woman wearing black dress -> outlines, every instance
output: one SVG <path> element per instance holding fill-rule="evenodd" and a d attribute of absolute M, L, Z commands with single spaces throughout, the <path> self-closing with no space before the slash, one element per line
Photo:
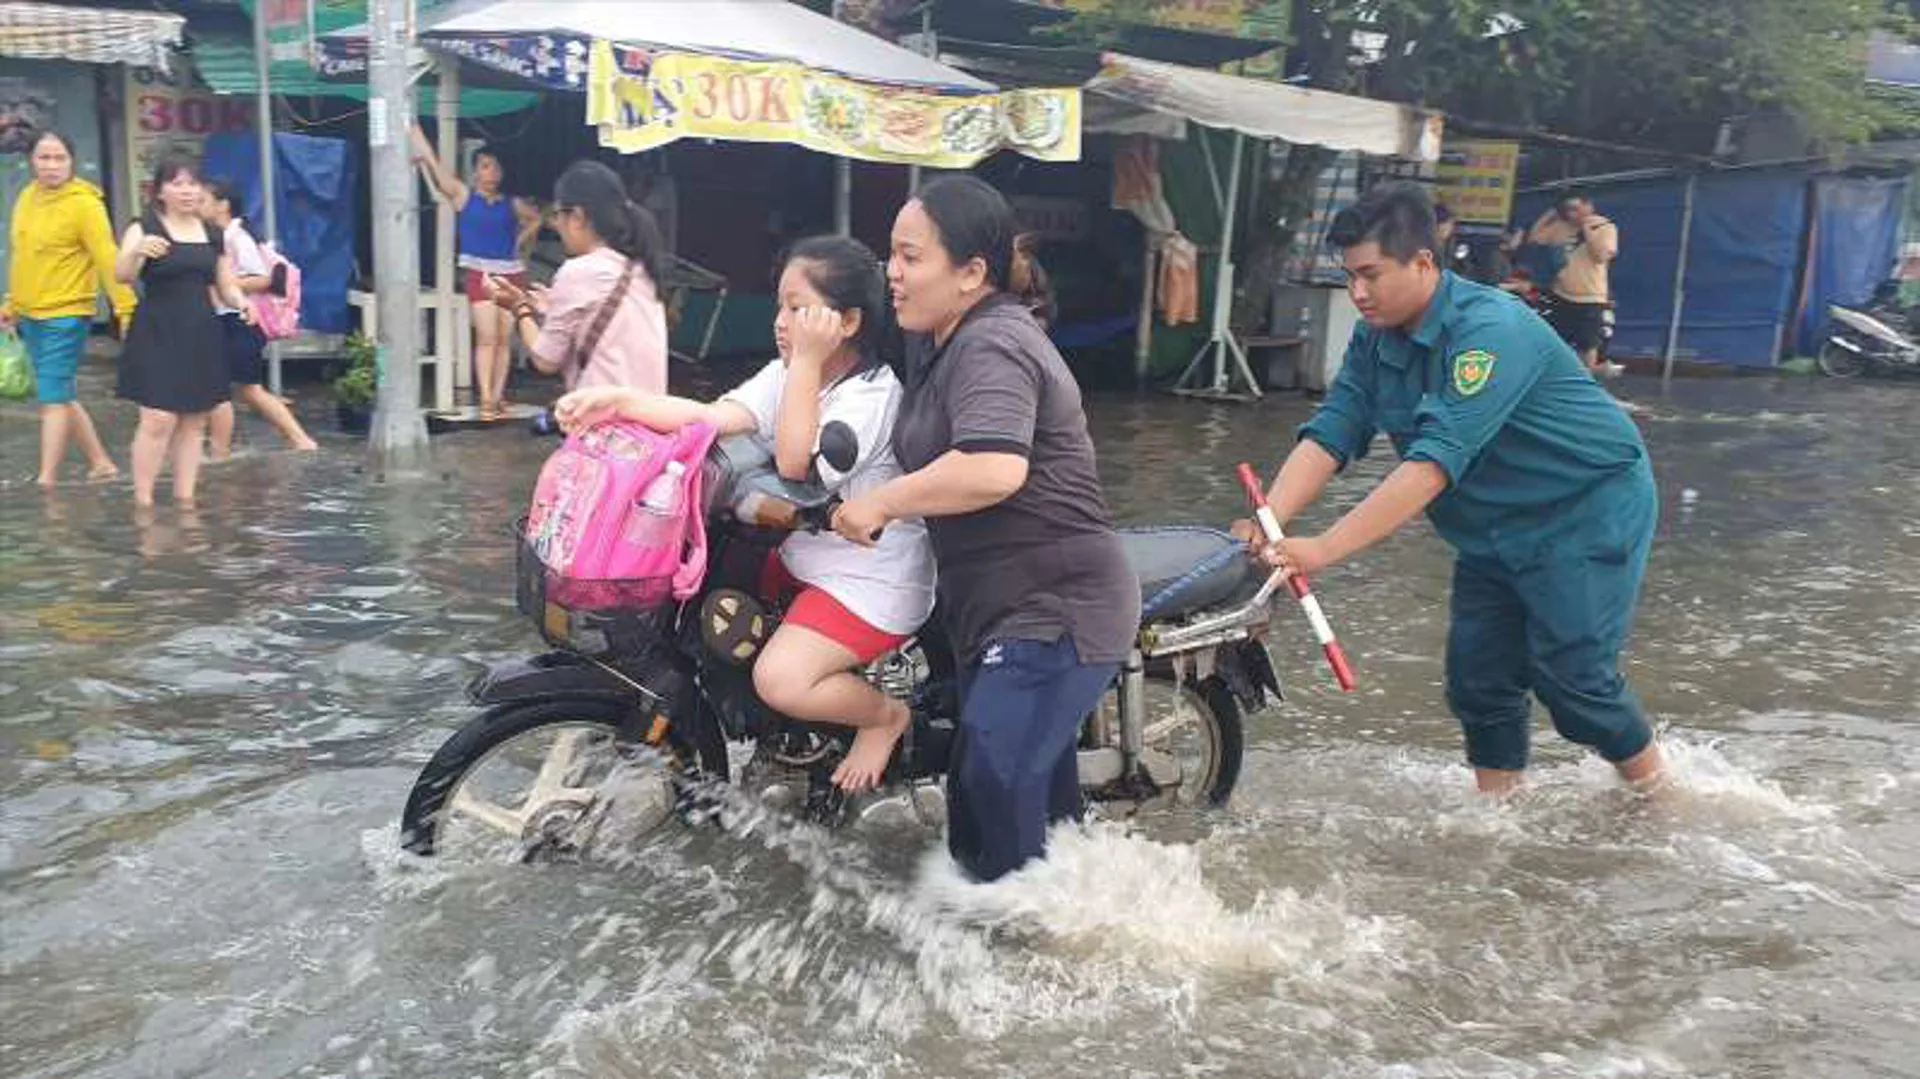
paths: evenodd
<path fill-rule="evenodd" d="M 162 156 L 153 178 L 152 201 L 141 221 L 128 227 L 120 245 L 115 274 L 124 283 L 139 282 L 144 290 L 119 361 L 118 396 L 140 404 L 140 417 L 131 452 L 136 505 L 150 507 L 163 462 L 171 454 L 174 470 L 174 498 L 181 504 L 193 503 L 209 411 L 229 397 L 229 378 L 223 331 L 210 299 L 210 286 L 230 306 L 245 311 L 248 306 L 237 284 L 221 238 L 210 234 L 198 211 L 205 192 L 192 160 L 180 154 Z"/>

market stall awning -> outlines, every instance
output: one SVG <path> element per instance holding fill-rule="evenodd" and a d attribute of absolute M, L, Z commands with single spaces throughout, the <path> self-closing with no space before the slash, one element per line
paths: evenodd
<path fill-rule="evenodd" d="M 1287 142 L 1417 161 L 1438 160 L 1443 123 L 1441 114 L 1403 105 L 1168 64 L 1115 53 L 1107 53 L 1100 73 L 1084 87 L 1088 93 L 1152 113 L 1178 117 L 1207 126 Z"/>
<path fill-rule="evenodd" d="M 0 2 L 0 55 L 32 59 L 62 60 L 99 64 L 121 64 L 167 70 L 171 53 L 182 44 L 185 17 L 179 15 L 7 0 Z"/>
<path fill-rule="evenodd" d="M 853 79 L 938 92 L 987 92 L 995 87 L 960 71 L 785 0 L 651 0 L 638 6 L 629 0 L 460 0 L 423 17 L 417 36 L 421 44 L 499 73 L 551 89 L 585 90 L 588 48 L 594 40 L 612 40 L 657 51 L 693 53 L 745 60 L 784 61 Z M 366 26 L 361 24 L 327 34 L 321 38 L 322 67 L 330 77 L 349 76 L 365 71 Z"/>
<path fill-rule="evenodd" d="M 446 39 L 523 36 L 531 31 L 609 40 L 666 51 L 696 53 L 747 60 L 781 60 L 856 80 L 938 91 L 977 92 L 994 90 L 989 83 L 786 0 L 653 0 L 640 6 L 619 0 L 467 0 L 435 16 L 419 35 L 429 44 Z"/>
<path fill-rule="evenodd" d="M 598 127 L 603 146 L 639 153 L 685 137 L 793 144 L 848 158 L 959 169 L 1003 148 L 1045 160 L 1077 160 L 1081 146 L 1078 89 L 1035 89 L 1002 93 L 985 81 L 785 0 L 653 0 L 639 5 L 618 0 L 459 0 L 425 18 L 417 36 L 422 45 L 472 68 L 551 89 L 587 92 L 589 122 Z M 331 78 L 365 69 L 366 27 L 361 24 L 322 37 L 322 67 Z"/>

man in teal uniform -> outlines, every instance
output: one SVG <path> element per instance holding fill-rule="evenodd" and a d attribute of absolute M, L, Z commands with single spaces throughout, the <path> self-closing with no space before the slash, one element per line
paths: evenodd
<path fill-rule="evenodd" d="M 1387 434 L 1402 461 L 1366 499 L 1321 535 L 1258 545 L 1258 554 L 1274 566 L 1310 574 L 1354 555 L 1396 531 L 1422 511 L 1457 553 L 1446 656 L 1446 699 L 1462 726 L 1480 790 L 1498 795 L 1518 786 L 1528 759 L 1530 693 L 1542 700 L 1561 735 L 1599 753 L 1636 787 L 1657 786 L 1663 761 L 1647 721 L 1616 665 L 1629 629 L 1657 518 L 1657 496 L 1645 447 L 1636 428 L 1555 332 L 1514 297 L 1438 269 L 1432 202 L 1416 184 L 1378 187 L 1335 219 L 1328 242 L 1342 251 L 1352 296 L 1365 322 L 1352 335 L 1342 370 L 1272 484 L 1269 503 L 1283 523 L 1315 500 L 1338 470 L 1366 453 L 1376 433 Z"/>

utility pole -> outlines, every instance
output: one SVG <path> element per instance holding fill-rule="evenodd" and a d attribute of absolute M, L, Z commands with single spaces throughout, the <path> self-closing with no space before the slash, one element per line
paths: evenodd
<path fill-rule="evenodd" d="M 378 329 L 376 359 L 379 391 L 368 446 L 375 459 L 399 471 L 424 463 L 429 439 L 420 405 L 419 346 L 419 296 L 420 278 L 417 201 L 409 138 L 414 109 L 409 67 L 414 25 L 412 0 L 370 0 L 368 5 L 370 57 L 368 80 L 375 279 Z"/>
<path fill-rule="evenodd" d="M 254 44 L 257 82 L 256 119 L 264 225 L 267 243 L 277 248 L 279 243 L 273 134 L 273 117 L 270 74 L 272 62 L 267 24 L 266 7 L 263 0 L 256 3 L 253 10 Z M 282 365 L 278 341 L 267 344 L 269 367 L 269 391 L 277 395 L 282 392 Z"/>

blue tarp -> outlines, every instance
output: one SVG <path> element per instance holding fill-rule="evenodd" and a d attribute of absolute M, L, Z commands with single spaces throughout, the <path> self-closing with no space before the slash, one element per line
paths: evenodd
<path fill-rule="evenodd" d="M 1798 326 L 1798 348 L 1804 355 L 1816 354 L 1827 330 L 1829 304 L 1858 305 L 1869 299 L 1878 285 L 1892 276 L 1898 260 L 1901 226 L 1908 185 L 1907 179 L 1834 178 L 1821 178 L 1814 183 L 1814 206 L 1803 305 Z"/>
<path fill-rule="evenodd" d="M 1791 322 L 1805 229 L 1808 172 L 1792 168 L 1705 175 L 1697 184 L 1678 357 L 1741 366 L 1771 367 L 1776 363 L 1783 329 Z M 1670 320 L 1686 185 L 1684 176 L 1589 187 L 1597 208 L 1621 228 L 1621 252 L 1610 274 L 1617 307 L 1613 352 L 1622 355 L 1660 355 L 1664 349 Z M 1528 225 L 1553 196 L 1540 193 L 1521 199 L 1519 224 Z"/>
<path fill-rule="evenodd" d="M 351 143 L 344 140 L 283 133 L 274 134 L 277 221 L 281 252 L 303 271 L 302 328 L 322 332 L 343 333 L 355 328 L 346 295 L 354 274 L 354 261 L 358 158 Z M 263 200 L 260 193 L 258 140 L 251 132 L 216 135 L 208 141 L 204 167 L 207 177 L 227 179 L 242 193 L 245 216 L 256 229 L 264 228 Z"/>

